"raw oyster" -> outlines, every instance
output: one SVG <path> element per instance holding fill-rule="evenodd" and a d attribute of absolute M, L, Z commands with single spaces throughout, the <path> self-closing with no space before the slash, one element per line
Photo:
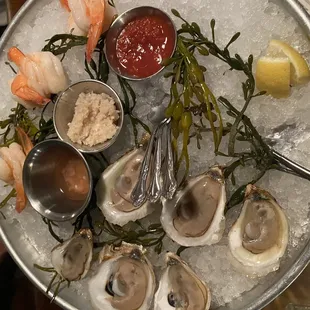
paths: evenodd
<path fill-rule="evenodd" d="M 155 295 L 155 310 L 177 309 L 182 310 L 194 309 L 201 310 L 207 310 L 210 308 L 211 296 L 209 289 L 204 282 L 200 280 L 187 264 L 176 255 L 172 253 L 168 253 L 166 256 L 167 267 L 162 276 L 160 282 L 159 287 Z"/>
<path fill-rule="evenodd" d="M 77 233 L 70 239 L 59 245 L 54 248 L 51 253 L 51 261 L 53 266 L 59 275 L 64 279 L 68 281 L 77 281 L 84 278 L 89 270 L 92 258 L 93 245 L 92 236 L 92 232 L 88 229 L 82 229 Z"/>
<path fill-rule="evenodd" d="M 126 310 L 146 310 L 150 308 L 153 299 L 155 288 L 155 277 L 152 266 L 144 255 L 144 251 L 142 247 L 136 245 L 124 243 L 120 247 L 108 246 L 104 247 L 100 254 L 99 260 L 100 264 L 97 274 L 89 281 L 89 291 L 92 304 L 94 309 L 99 310 L 107 310 L 111 309 Z"/>
<path fill-rule="evenodd" d="M 164 229 L 169 237 L 180 245 L 189 247 L 194 246 L 210 245 L 219 242 L 225 229 L 225 220 L 224 213 L 226 201 L 225 181 L 221 167 L 214 166 L 206 173 L 196 177 L 189 181 L 185 188 L 178 192 L 172 200 L 163 200 L 163 208 L 161 218 L 161 222 Z"/>
<path fill-rule="evenodd" d="M 148 202 L 138 208 L 133 205 L 130 197 L 138 179 L 145 152 L 142 148 L 138 149 L 135 149 L 125 155 L 105 170 L 101 176 L 96 189 L 97 197 L 97 204 L 108 221 L 111 223 L 123 226 L 130 221 L 134 221 L 145 217 L 154 211 L 154 206 Z"/>
<path fill-rule="evenodd" d="M 248 185 L 246 189 L 245 199 L 240 216 L 229 232 L 229 245 L 231 253 L 236 260 L 233 261 L 234 265 L 250 276 L 264 276 L 269 273 L 278 269 L 280 264 L 279 260 L 284 255 L 288 242 L 288 225 L 286 217 L 281 208 L 271 194 L 253 185 Z"/>

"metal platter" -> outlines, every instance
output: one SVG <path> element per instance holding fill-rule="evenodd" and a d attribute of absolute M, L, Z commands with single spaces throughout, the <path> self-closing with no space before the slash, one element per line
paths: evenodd
<path fill-rule="evenodd" d="M 259 285 L 249 292 L 244 293 L 242 297 L 223 307 L 217 309 L 234 310 L 232 309 L 247 310 L 261 309 L 273 300 L 297 278 L 307 265 L 310 259 L 310 240 L 301 240 L 300 250 L 295 256 L 285 262 L 279 272 L 277 272 L 269 283 L 268 288 L 264 285 Z M 50 277 L 33 268 L 33 263 L 36 259 L 36 253 L 30 244 L 25 243 L 25 239 L 21 235 L 16 222 L 10 223 L 0 220 L 0 235 L 11 255 L 19 267 L 34 284 L 43 291 L 45 291 Z M 296 0 L 274 0 L 273 2 L 279 2 L 298 22 L 304 31 L 306 36 L 310 38 L 310 16 L 304 7 L 306 0 L 300 2 Z M 49 1 L 43 0 L 28 0 L 19 12 L 15 16 L 3 36 L 0 42 L 0 54 L 4 50 L 10 37 L 14 35 L 14 31 L 21 20 L 32 10 L 38 10 Z M 82 309 L 89 309 L 89 304 L 86 299 L 82 296 L 77 295 L 75 291 L 66 288 L 56 299 L 56 303 L 65 309 L 71 310 Z"/>

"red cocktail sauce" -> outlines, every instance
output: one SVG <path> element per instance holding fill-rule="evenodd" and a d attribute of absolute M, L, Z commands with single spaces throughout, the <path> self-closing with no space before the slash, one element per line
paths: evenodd
<path fill-rule="evenodd" d="M 118 37 L 116 45 L 116 53 L 120 66 L 121 72 L 138 78 L 142 78 L 150 76 L 156 73 L 162 68 L 161 63 L 163 59 L 171 57 L 174 49 L 175 39 L 175 31 L 173 25 L 161 17 L 157 16 L 147 16 L 138 18 L 127 24 Z"/>

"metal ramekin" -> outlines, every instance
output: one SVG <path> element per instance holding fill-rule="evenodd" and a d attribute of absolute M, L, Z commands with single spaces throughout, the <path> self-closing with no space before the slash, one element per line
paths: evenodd
<path fill-rule="evenodd" d="M 113 145 L 122 129 L 124 117 L 123 107 L 120 99 L 116 92 L 109 86 L 101 81 L 88 79 L 80 81 L 71 85 L 63 92 L 58 97 L 54 109 L 53 117 L 55 129 L 58 136 L 61 140 L 70 144 L 83 153 L 96 153 L 101 152 Z M 75 105 L 79 95 L 84 92 L 85 93 L 93 92 L 98 94 L 105 93 L 114 99 L 116 108 L 119 112 L 119 118 L 116 124 L 119 128 L 113 138 L 103 143 L 92 146 L 92 147 L 72 142 L 67 134 L 68 130 L 68 125 L 73 119 L 75 109 Z"/>
<path fill-rule="evenodd" d="M 155 73 L 149 76 L 141 78 L 130 75 L 125 73 L 120 70 L 120 65 L 116 53 L 116 48 L 117 40 L 120 34 L 126 25 L 138 17 L 147 16 L 160 16 L 169 23 L 174 30 L 174 47 L 170 56 L 168 57 L 172 57 L 175 51 L 177 43 L 177 31 L 175 26 L 172 20 L 169 15 L 160 9 L 148 6 L 141 6 L 129 10 L 118 16 L 112 24 L 107 34 L 106 41 L 106 55 L 107 61 L 111 69 L 118 75 L 126 79 L 135 81 L 139 81 L 149 79 L 161 72 L 164 68 L 164 66 Z"/>

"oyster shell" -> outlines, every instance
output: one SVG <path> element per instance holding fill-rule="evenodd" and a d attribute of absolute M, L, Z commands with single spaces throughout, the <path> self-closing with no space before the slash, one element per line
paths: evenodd
<path fill-rule="evenodd" d="M 53 266 L 59 275 L 64 279 L 68 281 L 77 281 L 84 278 L 89 270 L 92 258 L 93 243 L 92 240 L 92 232 L 88 229 L 83 229 L 76 233 L 73 237 L 52 249 L 51 254 L 51 261 Z"/>
<path fill-rule="evenodd" d="M 288 223 L 285 215 L 273 196 L 269 193 L 253 185 L 248 185 L 246 189 L 245 199 L 240 216 L 229 232 L 229 245 L 232 255 L 236 261 L 233 261 L 234 265 L 250 276 L 264 276 L 269 273 L 278 269 L 280 264 L 279 260 L 284 255 L 288 242 Z"/>
<path fill-rule="evenodd" d="M 146 310 L 150 308 L 153 299 L 155 288 L 155 277 L 152 266 L 144 255 L 144 249 L 140 246 L 124 243 L 120 247 L 108 246 L 104 247 L 100 254 L 99 260 L 100 264 L 97 274 L 89 281 L 89 292 L 93 308 L 97 310 L 107 310 L 111 309 L 126 310 Z"/>
<path fill-rule="evenodd" d="M 113 164 L 108 167 L 103 173 L 99 181 L 96 189 L 97 197 L 97 204 L 106 218 L 111 223 L 122 226 L 126 225 L 129 221 L 134 221 L 145 217 L 154 211 L 154 206 L 148 202 L 138 208 L 133 205 L 130 197 L 138 179 L 145 152 L 142 148 L 138 149 L 135 149 L 125 155 Z"/>
<path fill-rule="evenodd" d="M 207 310 L 210 308 L 211 298 L 210 290 L 203 281 L 198 278 L 198 277 L 187 264 L 176 255 L 172 253 L 168 253 L 166 256 L 167 267 L 162 276 L 159 285 L 159 287 L 155 295 L 155 310 L 165 310 L 174 308 L 180 310 L 194 309 L 201 310 Z"/>
<path fill-rule="evenodd" d="M 172 200 L 163 200 L 163 208 L 161 218 L 161 222 L 164 229 L 169 237 L 180 245 L 188 247 L 195 246 L 210 245 L 219 242 L 225 229 L 225 219 L 224 214 L 226 199 L 225 183 L 223 173 L 220 167 L 214 166 L 206 173 L 196 177 L 189 181 L 185 188 L 178 192 Z"/>

